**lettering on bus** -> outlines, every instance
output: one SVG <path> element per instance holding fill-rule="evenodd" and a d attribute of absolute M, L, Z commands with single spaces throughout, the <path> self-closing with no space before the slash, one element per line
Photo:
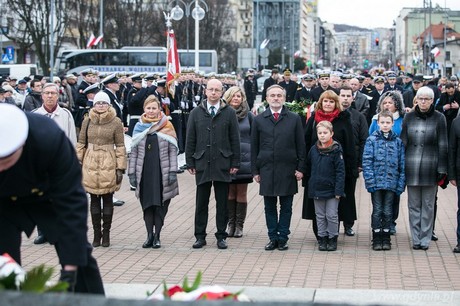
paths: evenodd
<path fill-rule="evenodd" d="M 100 66 L 94 65 L 96 66 L 86 66 L 84 67 L 89 68 L 99 71 L 97 72 L 113 72 L 111 73 L 122 71 L 127 71 L 139 73 L 143 72 L 156 73 L 156 72 L 161 73 L 166 72 L 166 67 L 162 66 Z"/>

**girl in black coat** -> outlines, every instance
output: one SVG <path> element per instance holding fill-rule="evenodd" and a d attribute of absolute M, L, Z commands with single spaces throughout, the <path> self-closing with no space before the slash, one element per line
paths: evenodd
<path fill-rule="evenodd" d="M 354 196 L 356 181 L 358 174 L 357 158 L 354 146 L 353 130 L 349 112 L 342 111 L 338 96 L 335 92 L 328 90 L 323 93 L 320 98 L 315 107 L 315 111 L 308 121 L 306 128 L 305 137 L 306 147 L 308 151 L 318 141 L 316 127 L 318 122 L 325 120 L 331 122 L 333 127 L 334 132 L 333 139 L 339 143 L 342 147 L 345 166 L 345 197 L 342 197 L 339 204 L 339 220 L 343 220 L 347 232 L 353 234 L 351 227 L 356 219 L 356 205 Z M 313 229 L 316 237 L 317 236 L 316 219 L 313 200 L 308 198 L 308 189 L 307 180 L 304 183 L 305 188 L 304 195 L 302 217 L 304 219 L 313 220 Z"/>
<path fill-rule="evenodd" d="M 307 168 L 310 169 L 310 178 L 308 183 L 309 191 L 308 197 L 314 199 L 318 231 L 319 251 L 335 251 L 337 248 L 338 226 L 338 206 L 340 198 L 344 195 L 345 169 L 342 152 L 341 145 L 332 139 L 333 133 L 333 125 L 328 121 L 320 121 L 317 126 L 317 134 L 319 139 L 316 145 L 312 146 L 307 158 Z"/>

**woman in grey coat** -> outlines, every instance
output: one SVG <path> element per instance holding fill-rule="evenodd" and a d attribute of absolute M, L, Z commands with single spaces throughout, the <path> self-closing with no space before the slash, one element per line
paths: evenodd
<path fill-rule="evenodd" d="M 156 248 L 161 248 L 160 234 L 171 199 L 179 194 L 177 179 L 177 153 L 178 149 L 177 142 L 177 137 L 174 128 L 168 119 L 161 110 L 161 105 L 158 99 L 154 95 L 150 95 L 144 102 L 144 113 L 135 127 L 133 132 L 132 145 L 129 161 L 128 175 L 132 186 L 136 186 L 136 197 L 139 198 L 143 211 L 145 224 L 147 231 L 147 238 L 142 247 L 147 248 L 151 247 Z"/>
<path fill-rule="evenodd" d="M 417 91 L 416 96 L 417 105 L 414 111 L 405 115 L 402 127 L 401 138 L 405 146 L 405 154 L 406 162 L 405 167 L 408 196 L 409 220 L 412 238 L 413 249 L 418 250 L 428 250 L 431 239 L 434 216 L 434 206 L 438 181 L 445 177 L 447 170 L 448 144 L 447 137 L 447 129 L 445 117 L 440 113 L 434 109 L 433 101 L 434 97 L 434 93 L 432 89 L 428 87 L 422 87 Z"/>
<path fill-rule="evenodd" d="M 251 161 L 251 127 L 253 119 L 253 114 L 249 111 L 249 107 L 244 93 L 241 88 L 237 86 L 232 86 L 223 94 L 223 99 L 235 110 L 238 121 L 240 137 L 240 167 L 229 186 L 228 203 L 227 201 L 229 219 L 227 229 L 228 237 L 232 237 L 239 238 L 243 236 L 243 227 L 247 212 L 247 194 L 248 184 L 252 182 Z"/>

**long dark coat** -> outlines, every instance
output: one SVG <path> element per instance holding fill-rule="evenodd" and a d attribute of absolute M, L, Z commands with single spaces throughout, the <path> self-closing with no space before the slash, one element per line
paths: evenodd
<path fill-rule="evenodd" d="M 357 153 L 355 150 L 355 143 L 352 125 L 349 112 L 342 111 L 337 118 L 332 121 L 333 129 L 334 132 L 333 139 L 341 144 L 342 148 L 345 165 L 345 197 L 341 198 L 339 205 L 339 220 L 356 220 L 356 206 L 353 188 L 354 181 L 358 176 Z M 305 178 L 304 183 L 305 188 L 303 205 L 302 218 L 311 220 L 317 217 L 315 215 L 314 203 L 312 199 L 308 199 L 308 187 L 307 182 L 308 178 Z M 313 114 L 307 123 L 305 135 L 305 142 L 308 151 L 317 141 L 316 123 L 314 120 L 316 114 Z M 310 171 L 307 168 L 307 173 Z"/>
<path fill-rule="evenodd" d="M 230 168 L 240 168 L 240 136 L 237 118 L 234 110 L 221 100 L 219 109 L 213 118 L 207 110 L 207 100 L 204 100 L 200 105 L 192 110 L 188 119 L 186 143 L 185 151 L 187 167 L 196 169 L 196 184 L 199 185 L 211 181 L 230 182 L 232 178 L 229 172 Z"/>
<path fill-rule="evenodd" d="M 449 137 L 448 161 L 448 176 L 449 180 L 455 180 L 459 181 L 460 177 L 460 118 L 457 118 L 453 121 Z"/>
<path fill-rule="evenodd" d="M 303 134 L 302 124 L 299 116 L 283 107 L 279 117 L 276 122 L 269 108 L 254 118 L 251 134 L 251 163 L 253 175 L 260 175 L 260 189 L 259 194 L 263 196 L 283 196 L 292 195 L 298 192 L 298 184 L 295 175 L 295 171 L 305 172 L 306 149 Z"/>
<path fill-rule="evenodd" d="M 406 186 L 432 186 L 437 184 L 437 173 L 447 173 L 448 146 L 446 120 L 444 115 L 432 109 L 426 119 L 421 118 L 416 110 L 405 115 L 402 127 L 401 138 L 405 146 L 405 156 Z"/>

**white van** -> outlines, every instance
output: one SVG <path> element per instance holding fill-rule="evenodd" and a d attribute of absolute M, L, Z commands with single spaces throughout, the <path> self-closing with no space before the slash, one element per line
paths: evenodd
<path fill-rule="evenodd" d="M 37 65 L 35 64 L 0 64 L 0 76 L 13 76 L 17 78 L 19 80 L 25 77 L 27 77 L 31 75 L 37 75 L 38 73 Z"/>

